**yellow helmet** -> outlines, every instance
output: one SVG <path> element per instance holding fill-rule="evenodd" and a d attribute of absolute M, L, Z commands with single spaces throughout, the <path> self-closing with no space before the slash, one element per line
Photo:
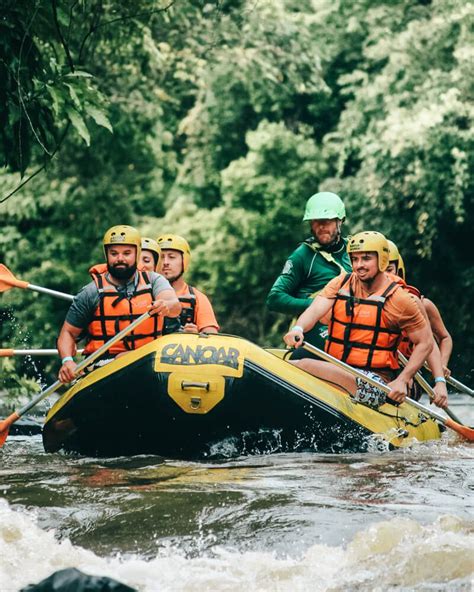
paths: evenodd
<path fill-rule="evenodd" d="M 155 267 L 158 265 L 161 253 L 161 250 L 156 240 L 148 237 L 141 237 L 141 247 L 142 251 L 145 250 L 151 251 L 155 256 Z"/>
<path fill-rule="evenodd" d="M 163 234 L 157 238 L 157 242 L 161 250 L 175 250 L 181 252 L 183 256 L 183 274 L 187 270 L 190 262 L 191 256 L 190 246 L 186 240 L 182 237 L 178 235 L 172 234 Z"/>
<path fill-rule="evenodd" d="M 398 266 L 398 275 L 404 280 L 406 280 L 406 272 L 404 263 L 403 259 L 401 255 L 399 255 Z"/>
<path fill-rule="evenodd" d="M 389 262 L 397 262 L 397 273 L 401 278 L 405 280 L 405 268 L 403 259 L 396 244 L 391 240 L 387 239 L 389 247 Z"/>
<path fill-rule="evenodd" d="M 357 252 L 376 252 L 378 255 L 378 267 L 381 272 L 385 271 L 389 262 L 389 245 L 387 240 L 383 234 L 375 231 L 362 231 L 351 237 L 347 246 L 347 251 L 349 254 Z"/>
<path fill-rule="evenodd" d="M 389 248 L 389 262 L 395 262 L 399 263 L 400 255 L 397 245 L 392 241 L 388 239 L 387 240 Z"/>
<path fill-rule="evenodd" d="M 138 264 L 141 252 L 141 236 L 136 228 L 126 225 L 117 225 L 119 226 L 114 226 L 108 229 L 105 234 L 103 240 L 103 245 L 105 257 L 107 258 L 107 254 L 106 247 L 112 245 L 132 245 L 136 246 L 136 260 Z"/>

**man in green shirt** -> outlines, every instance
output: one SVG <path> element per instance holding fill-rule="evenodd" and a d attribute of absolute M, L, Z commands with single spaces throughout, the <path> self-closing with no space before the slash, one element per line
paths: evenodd
<path fill-rule="evenodd" d="M 269 293 L 266 301 L 268 309 L 298 316 L 309 307 L 317 293 L 322 290 L 329 281 L 341 273 L 348 273 L 352 271 L 350 260 L 346 250 L 347 240 L 341 236 L 341 229 L 345 216 L 345 205 L 337 194 L 326 192 L 320 192 L 310 197 L 307 202 L 303 221 L 309 221 L 312 236 L 302 242 L 289 257 Z M 327 326 L 319 322 L 312 330 L 305 335 L 305 340 L 322 349 L 327 335 Z M 292 359 L 313 356 L 301 347 L 292 354 Z"/>

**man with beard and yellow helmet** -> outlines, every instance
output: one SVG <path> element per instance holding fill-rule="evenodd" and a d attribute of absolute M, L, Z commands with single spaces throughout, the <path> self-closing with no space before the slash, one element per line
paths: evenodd
<path fill-rule="evenodd" d="M 180 317 L 181 328 L 186 332 L 195 333 L 218 333 L 219 327 L 211 303 L 205 294 L 193 286 L 188 285 L 184 279 L 184 274 L 188 269 L 191 258 L 191 252 L 189 244 L 185 238 L 174 234 L 163 234 L 156 239 L 161 253 L 161 273 L 168 280 L 175 291 L 182 306 Z"/>
<path fill-rule="evenodd" d="M 342 273 L 351 272 L 351 267 L 349 257 L 346 250 L 347 239 L 342 237 L 341 232 L 346 213 L 344 204 L 339 196 L 330 192 L 319 192 L 310 197 L 307 202 L 303 219 L 310 224 L 311 236 L 301 243 L 289 257 L 285 264 L 281 273 L 274 283 L 267 297 L 266 303 L 270 310 L 286 313 L 290 315 L 300 315 L 311 305 L 315 297 L 330 280 Z M 327 325 L 319 321 L 305 336 L 306 341 L 323 349 L 327 335 Z M 292 359 L 304 357 L 315 357 L 301 348 L 292 353 Z"/>
<path fill-rule="evenodd" d="M 289 347 L 300 346 L 305 334 L 322 318 L 330 314 L 326 351 L 335 357 L 388 384 L 391 389 L 390 399 L 398 404 L 406 399 L 409 384 L 432 350 L 433 338 L 429 325 L 413 296 L 406 292 L 386 271 L 389 260 L 389 250 L 386 238 L 380 233 L 373 231 L 359 232 L 349 240 L 347 247 L 353 272 L 335 277 L 316 297 L 311 305 L 298 319 L 295 326 L 285 335 L 284 340 Z M 318 377 L 340 385 L 357 401 L 376 407 L 384 403 L 387 397 L 381 390 L 369 384 L 361 378 L 354 378 L 350 373 L 330 363 L 311 359 L 303 359 L 293 362 Z M 403 330 L 413 344 L 413 352 L 405 368 L 400 373 L 397 352 Z"/>
<path fill-rule="evenodd" d="M 177 317 L 182 309 L 174 291 L 167 280 L 158 273 L 137 270 L 137 264 L 140 260 L 141 248 L 141 236 L 135 228 L 125 225 L 111 227 L 104 235 L 103 244 L 106 263 L 93 266 L 89 271 L 94 281 L 86 285 L 75 297 L 70 307 L 58 338 L 58 349 L 62 362 L 59 377 L 60 382 L 69 382 L 74 379 L 76 366 L 73 358 L 76 353 L 76 343 L 82 336 L 86 337 L 85 355 L 89 355 L 149 309 L 152 315 L 147 319 L 133 332 L 110 348 L 102 360 L 112 359 L 116 356 L 144 345 L 162 334 L 164 316 Z"/>

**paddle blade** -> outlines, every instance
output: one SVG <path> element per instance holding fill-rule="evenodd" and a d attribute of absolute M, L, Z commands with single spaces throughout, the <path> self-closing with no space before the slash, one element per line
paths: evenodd
<path fill-rule="evenodd" d="M 451 419 L 446 419 L 444 423 L 448 427 L 449 427 L 465 438 L 467 440 L 474 443 L 474 429 L 467 426 L 462 425 L 456 422 Z"/>
<path fill-rule="evenodd" d="M 12 349 L 0 349 L 0 357 L 9 357 L 14 356 L 14 350 Z"/>
<path fill-rule="evenodd" d="M 13 412 L 9 417 L 2 421 L 0 421 L 0 448 L 3 446 L 8 436 L 11 425 L 17 421 L 21 417 L 17 412 Z"/>
<path fill-rule="evenodd" d="M 29 284 L 26 281 L 18 280 L 8 268 L 4 264 L 0 264 L 0 293 L 8 290 L 12 288 L 12 287 L 27 288 Z"/>

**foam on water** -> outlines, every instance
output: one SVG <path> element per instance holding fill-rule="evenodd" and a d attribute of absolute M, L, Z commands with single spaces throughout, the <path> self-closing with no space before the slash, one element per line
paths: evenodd
<path fill-rule="evenodd" d="M 413 520 L 399 518 L 376 523 L 358 533 L 347 546 L 312 545 L 303 555 L 280 557 L 273 553 L 257 552 L 241 552 L 217 546 L 205 555 L 189 558 L 174 547 L 162 547 L 153 559 L 145 560 L 137 556 L 100 557 L 90 551 L 74 545 L 67 538 L 58 542 L 53 531 L 46 532 L 37 526 L 35 512 L 13 510 L 5 500 L 0 500 L 0 591 L 15 592 L 29 583 L 37 582 L 57 570 L 73 566 L 93 575 L 105 575 L 119 580 L 141 591 L 230 592 L 237 591 L 282 592 L 367 590 L 376 591 L 440 590 L 459 591 L 471 590 L 474 567 L 474 524 L 452 516 L 442 516 L 432 524 L 424 526 Z"/>

